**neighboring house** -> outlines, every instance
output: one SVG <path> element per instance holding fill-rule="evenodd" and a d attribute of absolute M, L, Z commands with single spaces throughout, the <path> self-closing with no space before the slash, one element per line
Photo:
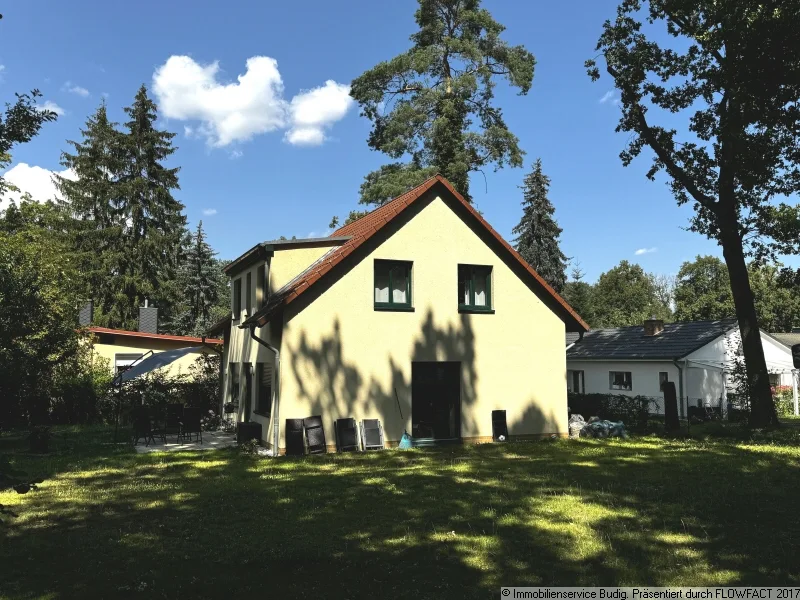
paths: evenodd
<path fill-rule="evenodd" d="M 131 331 L 92 326 L 84 328 L 89 334 L 89 339 L 95 355 L 108 360 L 110 367 L 115 375 L 129 368 L 150 351 L 155 353 L 182 348 L 194 347 L 197 349 L 162 368 L 169 375 L 187 374 L 199 356 L 212 353 L 217 354 L 221 351 L 223 340 L 218 339 L 160 334 L 157 333 L 157 308 L 142 308 L 140 312 L 140 331 Z M 91 306 L 87 309 L 91 314 Z M 87 319 L 92 317 L 81 317 Z"/>
<path fill-rule="evenodd" d="M 380 418 L 389 445 L 397 443 L 404 431 L 432 441 L 484 442 L 492 440 L 492 410 L 506 410 L 510 436 L 522 438 L 567 434 L 565 333 L 589 328 L 579 317 L 442 177 L 437 176 L 325 238 L 266 242 L 256 246 L 225 267 L 232 289 L 232 319 L 224 350 L 225 403 L 235 403 L 239 421 L 258 421 L 267 447 L 285 449 L 285 420 L 321 415 L 328 446 L 333 449 L 335 418 Z M 212 331 L 222 333 L 226 326 L 220 322 Z"/>
<path fill-rule="evenodd" d="M 722 407 L 723 412 L 727 410 L 727 393 L 731 386 L 731 370 L 736 356 L 741 354 L 741 336 L 735 319 L 724 320 L 668 323 L 653 319 L 640 326 L 592 330 L 586 333 L 576 342 L 567 339 L 567 383 L 569 392 L 615 394 L 649 397 L 655 399 L 652 412 L 663 413 L 663 393 L 661 387 L 664 381 L 675 382 L 681 414 L 686 415 L 686 406 L 699 406 Z M 760 332 L 772 385 L 792 385 L 792 360 L 790 350 L 769 334 Z"/>

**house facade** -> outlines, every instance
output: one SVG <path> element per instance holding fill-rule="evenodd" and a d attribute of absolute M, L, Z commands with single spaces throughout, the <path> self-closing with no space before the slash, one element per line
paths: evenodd
<path fill-rule="evenodd" d="M 646 321 L 642 326 L 591 330 L 578 339 L 567 339 L 567 383 L 569 392 L 615 394 L 652 398 L 651 413 L 664 414 L 662 383 L 666 381 L 674 381 L 679 399 L 679 414 L 686 415 L 688 406 L 720 407 L 724 413 L 727 409 L 728 394 L 733 385 L 731 373 L 737 355 L 741 356 L 741 338 L 736 320 L 684 322 L 666 324 L 657 320 Z M 793 367 L 790 349 L 767 333 L 761 332 L 762 343 L 772 386 L 792 385 Z"/>
<path fill-rule="evenodd" d="M 492 410 L 505 410 L 510 436 L 528 438 L 567 433 L 565 331 L 586 331 L 585 323 L 442 177 L 436 177 L 323 239 L 266 242 L 255 247 L 227 266 L 232 292 L 232 319 L 224 351 L 224 404 L 233 403 L 238 420 L 260 422 L 264 444 L 273 449 L 285 449 L 284 420 L 321 415 L 328 446 L 334 448 L 334 421 L 339 418 L 380 419 L 388 445 L 398 442 L 405 430 L 416 437 L 439 441 L 483 442 L 492 440 Z"/>

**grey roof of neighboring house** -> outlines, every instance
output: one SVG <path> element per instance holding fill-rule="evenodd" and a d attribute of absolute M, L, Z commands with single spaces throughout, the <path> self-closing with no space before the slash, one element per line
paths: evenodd
<path fill-rule="evenodd" d="M 568 346 L 577 342 L 580 338 L 580 333 L 576 332 L 565 332 L 565 345 Z"/>
<path fill-rule="evenodd" d="M 792 345 L 800 344 L 800 333 L 771 333 L 768 335 L 775 339 L 782 344 L 786 346 L 791 348 Z"/>
<path fill-rule="evenodd" d="M 674 359 L 681 358 L 702 347 L 728 331 L 736 325 L 736 319 L 710 321 L 680 322 L 665 324 L 663 332 L 655 336 L 645 337 L 643 326 L 636 326 L 608 329 L 590 330 L 583 334 L 583 338 L 567 350 L 567 359 Z"/>

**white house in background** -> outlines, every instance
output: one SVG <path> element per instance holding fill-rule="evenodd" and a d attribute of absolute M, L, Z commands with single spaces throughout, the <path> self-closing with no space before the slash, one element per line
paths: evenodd
<path fill-rule="evenodd" d="M 664 413 L 662 386 L 663 381 L 674 381 L 679 399 L 679 413 L 685 416 L 688 406 L 722 407 L 723 412 L 727 410 L 727 391 L 730 386 L 730 370 L 737 352 L 741 353 L 741 338 L 737 323 L 732 319 L 724 320 L 668 323 L 653 319 L 640 326 L 591 330 L 577 340 L 567 339 L 567 383 L 569 392 L 616 394 L 652 397 L 655 401 L 651 412 Z M 790 348 L 762 330 L 761 337 L 772 385 L 792 385 L 793 366 Z"/>

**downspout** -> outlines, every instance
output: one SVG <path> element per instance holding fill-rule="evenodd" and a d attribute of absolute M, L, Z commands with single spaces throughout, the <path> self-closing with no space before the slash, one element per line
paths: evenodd
<path fill-rule="evenodd" d="M 251 324 L 249 328 L 250 332 L 250 337 L 258 343 L 274 353 L 275 359 L 273 372 L 274 376 L 273 389 L 273 409 L 271 415 L 273 426 L 273 457 L 279 456 L 279 408 L 280 370 L 280 351 L 265 340 L 257 336 L 255 332 L 256 324 Z"/>

